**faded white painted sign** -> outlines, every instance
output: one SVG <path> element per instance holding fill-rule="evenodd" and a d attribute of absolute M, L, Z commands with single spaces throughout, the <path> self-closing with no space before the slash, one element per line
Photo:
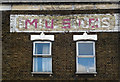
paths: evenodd
<path fill-rule="evenodd" d="M 74 32 L 81 32 L 86 31 L 97 32 L 101 32 L 101 31 L 103 32 L 116 31 L 114 32 L 118 31 L 118 15 L 116 14 L 75 14 L 73 15 L 10 15 L 10 32 L 67 32 L 65 31 Z"/>

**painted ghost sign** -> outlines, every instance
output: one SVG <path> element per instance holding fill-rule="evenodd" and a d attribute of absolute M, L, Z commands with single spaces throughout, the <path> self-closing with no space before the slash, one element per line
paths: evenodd
<path fill-rule="evenodd" d="M 43 32 L 41 31 L 48 32 L 64 32 L 68 31 L 71 32 L 75 32 L 92 31 L 98 32 L 103 31 L 117 31 L 118 29 L 117 20 L 117 16 L 118 18 L 117 14 L 75 14 L 73 15 L 10 15 L 10 32 Z"/>

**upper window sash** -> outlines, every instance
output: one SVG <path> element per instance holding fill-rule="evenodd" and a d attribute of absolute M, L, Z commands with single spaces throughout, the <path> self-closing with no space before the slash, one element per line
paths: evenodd
<path fill-rule="evenodd" d="M 79 41 L 77 42 L 76 43 L 76 47 L 77 57 L 95 57 L 95 42 L 93 41 Z M 80 43 L 85 43 L 83 44 L 88 43 L 92 43 L 93 45 L 92 44 L 93 50 L 93 54 L 87 55 L 83 54 L 79 55 L 79 50 L 78 46 L 79 48 L 78 44 Z"/>
<path fill-rule="evenodd" d="M 51 47 L 52 43 L 48 41 L 36 41 L 34 42 L 33 43 L 33 55 L 36 56 L 50 56 L 51 55 L 51 51 L 52 45 Z M 34 51 L 36 50 L 36 45 L 37 43 L 40 44 L 38 43 L 43 44 L 41 43 L 46 44 L 44 43 L 49 44 L 48 48 L 49 46 L 48 50 L 49 48 L 48 52 L 49 50 L 48 54 L 44 53 L 46 54 L 43 53 L 41 54 L 42 53 L 38 54 Z"/>

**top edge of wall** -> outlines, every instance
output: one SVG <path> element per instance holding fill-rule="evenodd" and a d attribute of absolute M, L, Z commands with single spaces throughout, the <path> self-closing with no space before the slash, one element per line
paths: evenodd
<path fill-rule="evenodd" d="M 22 3 L 27 2 L 27 3 L 30 2 L 39 2 L 37 3 L 42 2 L 120 2 L 119 0 L 3 0 L 0 2 L 5 3 L 15 3 L 22 2 L 20 3 L 24 2 Z"/>

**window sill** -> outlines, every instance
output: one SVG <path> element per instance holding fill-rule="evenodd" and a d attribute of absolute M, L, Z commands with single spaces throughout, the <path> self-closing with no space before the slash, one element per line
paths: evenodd
<path fill-rule="evenodd" d="M 74 74 L 97 74 L 97 72 L 77 72 Z"/>
<path fill-rule="evenodd" d="M 51 72 L 30 72 L 33 74 L 54 74 Z"/>

